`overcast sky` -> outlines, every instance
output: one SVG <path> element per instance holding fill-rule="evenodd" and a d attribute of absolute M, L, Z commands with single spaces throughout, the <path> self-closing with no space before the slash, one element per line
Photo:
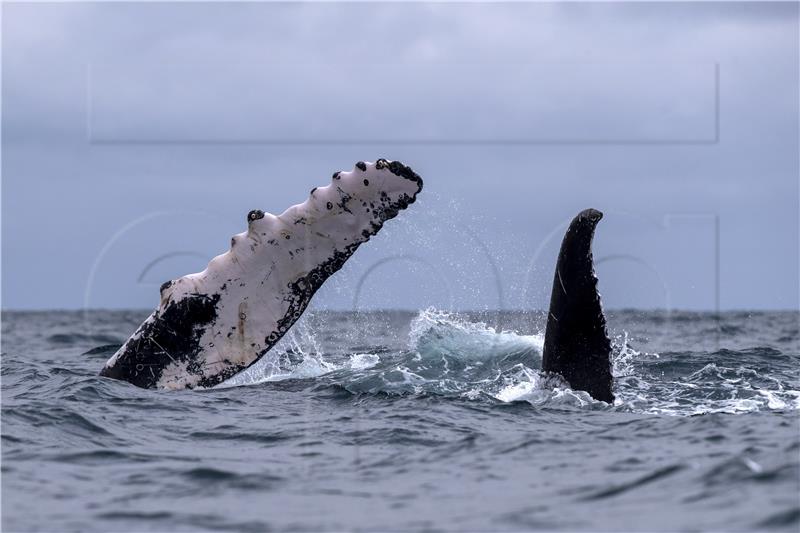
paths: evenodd
<path fill-rule="evenodd" d="M 276 213 L 304 200 L 312 187 L 326 184 L 335 170 L 350 170 L 358 160 L 397 159 L 413 167 L 426 181 L 418 201 L 366 245 L 319 291 L 314 306 L 340 308 L 541 308 L 547 305 L 557 251 L 566 222 L 583 207 L 604 210 L 594 246 L 605 307 L 732 308 L 798 308 L 798 4 L 655 3 L 651 4 L 504 4 L 30 3 L 2 4 L 2 308 L 155 307 L 162 281 L 202 269 L 210 258 L 227 250 L 230 235 L 244 230 L 246 213 L 254 207 Z"/>

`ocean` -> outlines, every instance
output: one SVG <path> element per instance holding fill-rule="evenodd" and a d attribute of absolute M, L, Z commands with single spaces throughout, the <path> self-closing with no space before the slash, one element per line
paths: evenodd
<path fill-rule="evenodd" d="M 456 314 L 428 308 L 417 312 L 307 312 L 275 349 L 243 374 L 213 390 L 170 392 L 141 389 L 96 375 L 104 363 L 150 311 L 90 311 L 2 312 L 2 531 L 376 531 L 701 531 L 800 530 L 800 315 L 796 312 L 726 312 L 606 311 L 614 346 L 615 405 L 609 405 L 539 375 L 545 315 L 540 312 L 488 312 Z"/>

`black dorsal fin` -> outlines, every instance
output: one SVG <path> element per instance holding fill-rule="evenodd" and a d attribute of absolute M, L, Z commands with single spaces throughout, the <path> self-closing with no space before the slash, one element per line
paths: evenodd
<path fill-rule="evenodd" d="M 611 363 L 611 343 L 608 337 L 594 270 L 591 247 L 596 225 L 603 216 L 601 212 L 594 209 L 587 209 L 578 214 L 572 221 L 563 239 L 555 272 L 543 352 L 542 371 L 560 374 L 573 389 L 587 391 L 594 399 L 613 403 Z"/>

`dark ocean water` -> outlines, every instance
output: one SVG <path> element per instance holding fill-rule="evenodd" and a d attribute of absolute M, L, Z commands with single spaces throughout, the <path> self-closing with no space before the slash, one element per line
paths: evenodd
<path fill-rule="evenodd" d="M 227 388 L 204 391 L 168 392 L 144 390 L 96 376 L 116 344 L 121 344 L 149 312 L 3 312 L 2 321 L 2 531 L 343 530 L 636 530 L 800 530 L 800 315 L 796 313 L 724 313 L 609 312 L 609 326 L 615 341 L 616 405 L 603 404 L 539 376 L 542 314 L 496 313 L 456 316 L 430 310 L 417 313 L 308 313 L 276 349 Z"/>

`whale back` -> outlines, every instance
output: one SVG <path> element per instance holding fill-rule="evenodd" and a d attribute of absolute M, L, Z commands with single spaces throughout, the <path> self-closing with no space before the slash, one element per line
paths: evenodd
<path fill-rule="evenodd" d="M 381 159 L 374 163 L 358 162 L 352 172 L 335 172 L 329 185 L 312 189 L 308 199 L 276 216 L 255 209 L 247 215 L 247 230 L 232 237 L 230 250 L 212 259 L 204 271 L 164 283 L 161 288 L 159 306 L 104 366 L 100 375 L 128 381 L 142 388 L 182 389 L 217 385 L 253 364 L 274 346 L 302 314 L 312 297 L 328 277 L 339 270 L 356 249 L 379 231 L 384 223 L 414 202 L 422 187 L 422 180 L 412 169 L 398 162 Z"/>
<path fill-rule="evenodd" d="M 563 239 L 555 271 L 543 351 L 542 371 L 558 374 L 567 381 L 573 389 L 586 391 L 595 399 L 607 402 L 613 402 L 611 363 L 611 343 L 606 332 L 606 323 L 597 286 L 598 280 L 595 274 L 591 247 L 596 225 L 602 217 L 602 213 L 593 209 L 588 209 L 578 214 L 572 221 Z"/>

